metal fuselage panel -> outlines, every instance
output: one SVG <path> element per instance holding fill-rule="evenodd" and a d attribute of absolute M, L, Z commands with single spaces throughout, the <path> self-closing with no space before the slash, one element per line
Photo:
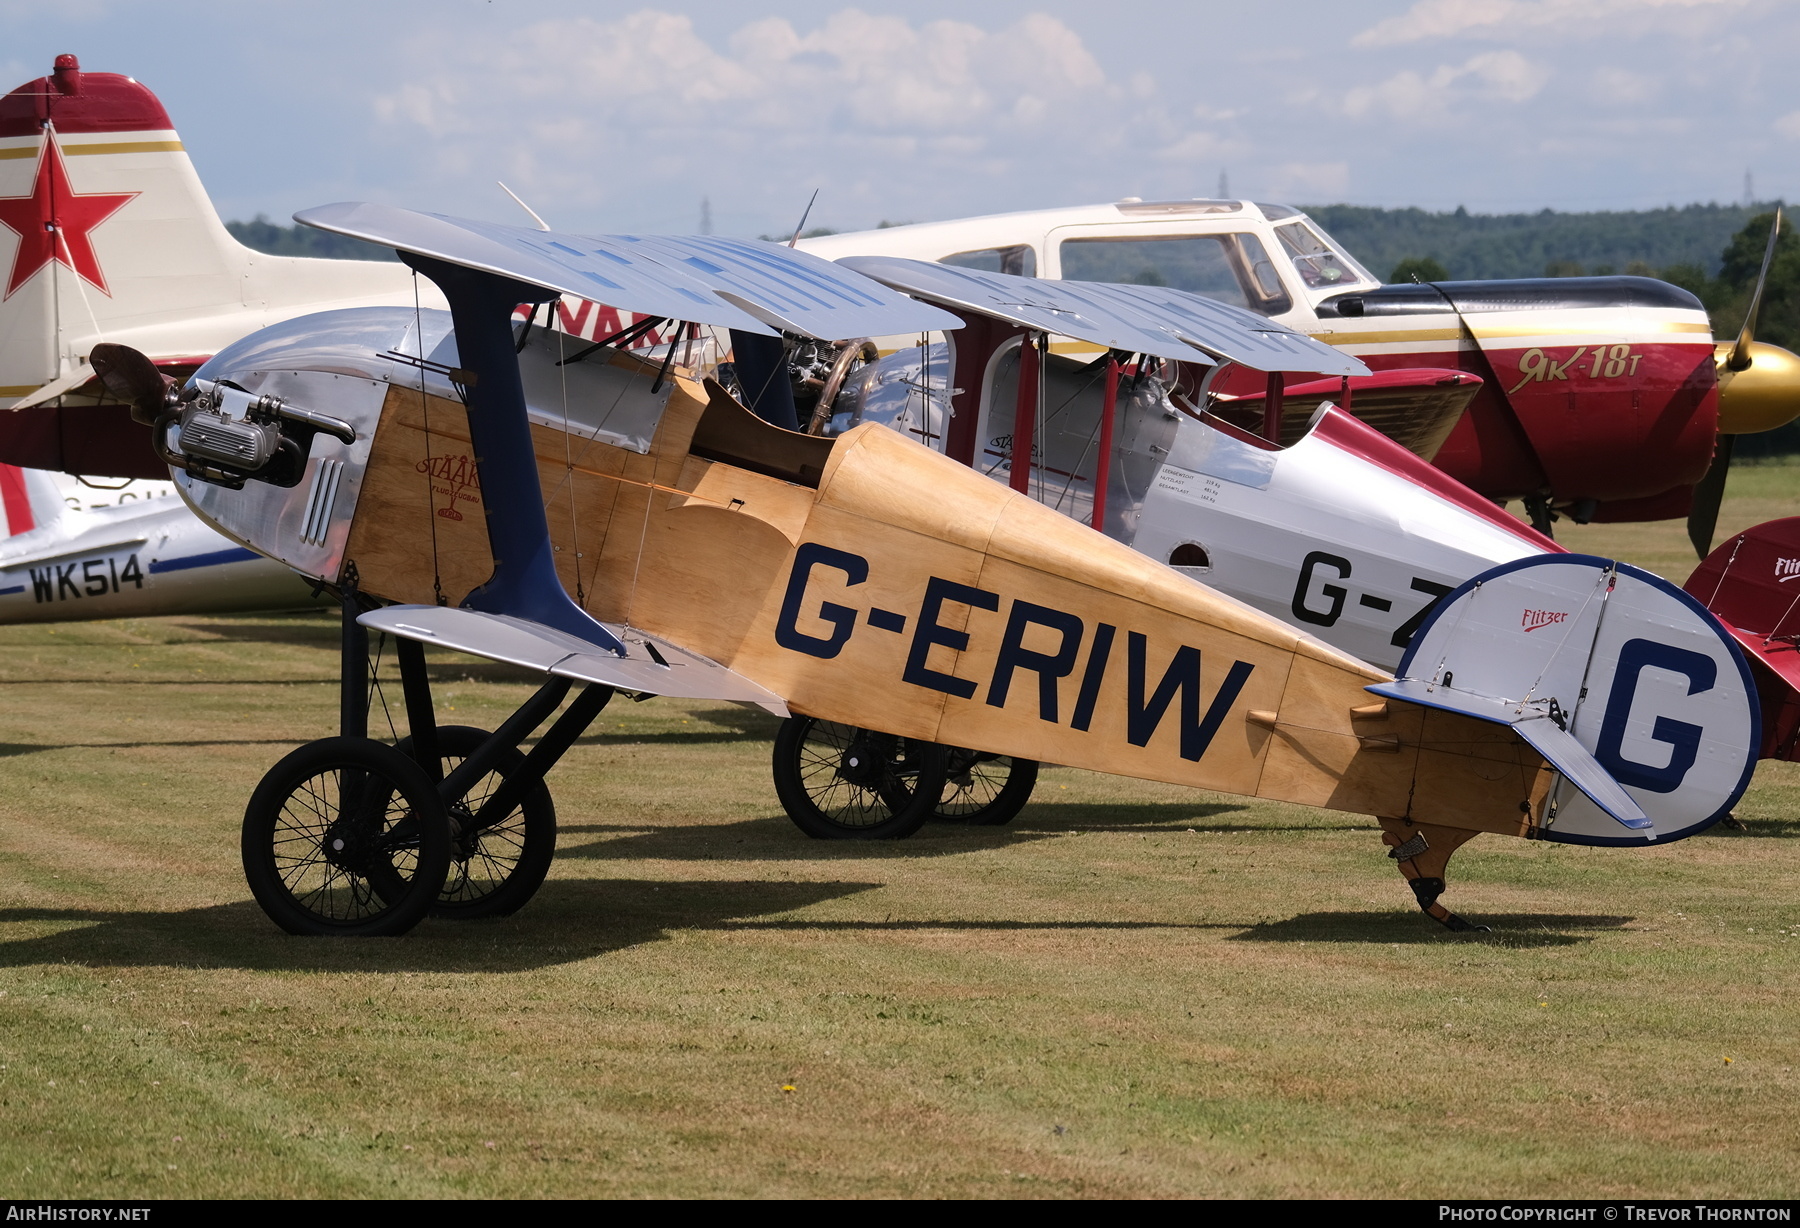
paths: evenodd
<path fill-rule="evenodd" d="M 1153 558 L 1166 561 L 1185 542 L 1203 548 L 1210 566 L 1177 569 L 1371 664 L 1394 669 L 1425 612 L 1447 591 L 1494 565 L 1543 552 L 1541 547 L 1398 475 L 1311 436 L 1284 451 L 1266 451 L 1188 419 L 1144 499 L 1132 545 Z"/>
<path fill-rule="evenodd" d="M 391 351 L 417 356 L 439 350 L 449 329 L 445 312 L 417 313 L 403 308 L 376 308 L 323 313 L 299 318 L 249 336 L 220 352 L 195 375 L 197 379 L 232 382 L 253 395 L 272 394 L 303 408 L 330 406 L 329 413 L 351 424 L 357 440 L 347 445 L 324 434 L 314 436 L 300 483 L 288 488 L 251 480 L 239 491 L 176 474 L 176 486 L 192 511 L 220 533 L 307 576 L 335 582 L 340 578 L 349 531 L 390 378 L 421 374 L 418 367 L 379 359 L 378 354 Z M 426 329 L 425 345 L 420 346 L 419 325 Z"/>
<path fill-rule="evenodd" d="M 126 506 L 66 515 L 52 525 L 8 539 L 0 553 L 0 623 L 54 622 L 108 618 L 300 608 L 316 604 L 310 585 L 286 566 L 224 540 L 172 499 L 160 507 Z"/>

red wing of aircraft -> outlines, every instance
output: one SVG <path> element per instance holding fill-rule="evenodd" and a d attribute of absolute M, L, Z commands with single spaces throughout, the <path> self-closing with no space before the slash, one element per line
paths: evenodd
<path fill-rule="evenodd" d="M 245 813 L 245 871 L 263 908 L 296 933 L 398 933 L 434 907 L 455 916 L 508 911 L 530 897 L 549 862 L 545 833 L 518 806 L 614 691 L 734 700 L 880 733 L 884 756 L 945 744 L 1373 815 L 1421 906 L 1445 924 L 1465 926 L 1438 902 L 1449 855 L 1476 832 L 1636 846 L 1690 835 L 1723 814 L 1745 786 L 1757 736 L 1747 666 L 1717 622 L 1672 586 L 1607 561 L 1560 554 L 1508 563 L 1451 593 L 1420 630 L 1397 678 L 1348 656 L 894 432 L 869 423 L 828 440 L 781 428 L 675 366 L 603 348 L 579 358 L 564 337 L 515 330 L 514 307 L 570 294 L 607 296 L 617 307 L 730 329 L 740 355 L 801 341 L 956 328 L 957 320 L 854 273 L 769 244 L 544 233 L 372 206 L 341 205 L 299 215 L 304 222 L 387 245 L 446 292 L 450 313 L 371 308 L 293 319 L 226 348 L 173 396 L 153 372 L 138 383 L 156 442 L 201 515 L 340 591 L 347 602 L 344 734 L 299 749 L 269 772 Z M 1135 350 L 1209 364 L 1217 352 L 1304 351 L 1305 337 L 1254 335 L 1140 287 L 1094 287 L 1089 319 Z M 437 728 L 422 662 L 429 644 L 538 668 L 545 685 L 494 733 Z M 397 637 L 411 735 L 403 750 L 366 739 L 366 630 Z M 465 801 L 472 784 L 496 769 L 505 781 L 479 808 Z M 551 725 L 522 761 L 510 753 L 546 719 Z M 575 681 L 586 688 L 552 720 Z"/>
<path fill-rule="evenodd" d="M 1800 518 L 1783 518 L 1757 525 L 1724 542 L 1696 568 L 1683 588 L 1705 606 L 1727 627 L 1749 659 L 1756 681 L 1762 712 L 1761 756 L 1792 761 L 1800 757 Z"/>

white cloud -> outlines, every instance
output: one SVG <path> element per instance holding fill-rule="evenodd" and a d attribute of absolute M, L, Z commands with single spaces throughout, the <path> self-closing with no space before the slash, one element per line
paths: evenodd
<path fill-rule="evenodd" d="M 1776 120 L 1773 126 L 1776 132 L 1783 136 L 1791 139 L 1800 140 L 1800 111 L 1794 111 Z"/>
<path fill-rule="evenodd" d="M 1743 7 L 1749 0 L 1420 0 L 1403 14 L 1386 19 L 1354 36 L 1354 46 L 1380 47 L 1438 39 L 1475 36 L 1508 36 L 1556 26 L 1565 32 L 1620 34 L 1623 22 L 1640 22 L 1652 13 Z"/>
<path fill-rule="evenodd" d="M 1156 157 L 1166 162 L 1183 163 L 1210 162 L 1235 151 L 1232 146 L 1213 133 L 1201 131 L 1194 131 L 1186 134 L 1174 142 L 1156 151 Z"/>
<path fill-rule="evenodd" d="M 1635 105 L 1647 102 L 1659 92 L 1661 82 L 1653 76 L 1611 66 L 1601 66 L 1593 70 L 1589 82 L 1590 95 L 1602 103 L 1618 105 Z"/>
<path fill-rule="evenodd" d="M 1427 76 L 1410 69 L 1400 71 L 1376 85 L 1352 89 L 1344 96 L 1343 109 L 1349 116 L 1361 118 L 1381 111 L 1396 119 L 1422 123 L 1441 122 L 1450 118 L 1454 104 L 1463 99 L 1520 103 L 1534 97 L 1549 78 L 1549 71 L 1512 50 L 1480 53 L 1459 66 L 1442 65 Z"/>
<path fill-rule="evenodd" d="M 502 165 L 526 187 L 594 202 L 620 181 L 673 180 L 704 164 L 728 182 L 797 191 L 794 182 L 827 183 L 882 157 L 912 164 L 912 173 L 998 176 L 1022 157 L 1061 157 L 1100 135 L 1117 140 L 1131 110 L 1157 89 L 1147 73 L 1115 86 L 1075 32 L 1055 18 L 1035 13 L 999 30 L 947 19 L 913 24 L 902 18 L 845 8 L 804 33 L 782 17 L 752 20 L 715 47 L 688 17 L 647 9 L 610 22 L 584 17 L 538 21 L 494 42 L 423 37 L 401 53 L 397 83 L 373 99 L 374 116 L 399 141 L 423 132 L 443 166 Z"/>
<path fill-rule="evenodd" d="M 1349 187 L 1351 180 L 1348 162 L 1339 160 L 1316 162 L 1285 162 L 1263 172 L 1260 195 L 1278 200 L 1329 200 L 1339 198 Z"/>

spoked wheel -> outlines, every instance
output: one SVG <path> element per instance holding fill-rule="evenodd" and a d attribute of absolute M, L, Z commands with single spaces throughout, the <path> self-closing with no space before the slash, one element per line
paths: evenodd
<path fill-rule="evenodd" d="M 502 781 L 522 766 L 526 757 L 516 749 L 503 756 L 495 769 L 477 781 L 465 796 L 450 803 L 451 847 L 449 870 L 431 914 L 460 920 L 509 915 L 524 906 L 542 885 L 554 856 L 556 837 L 555 809 L 549 790 L 541 780 L 509 814 L 475 828 L 475 817 Z M 474 727 L 442 726 L 436 731 L 445 776 L 492 735 Z M 411 757 L 412 738 L 400 741 L 397 749 Z"/>
<path fill-rule="evenodd" d="M 775 741 L 773 763 L 776 791 L 789 816 L 808 836 L 824 839 L 899 839 L 913 834 L 924 822 L 944 787 L 945 757 L 941 746 L 797 715 L 784 721 Z"/>
<path fill-rule="evenodd" d="M 242 854 L 247 881 L 257 901 L 272 920 L 289 933 L 308 935 L 389 936 L 409 932 L 430 910 L 444 882 L 450 859 L 449 820 L 432 782 L 413 761 L 395 749 L 365 738 L 334 737 L 303 745 L 278 762 L 260 782 L 247 807 L 242 834 Z"/>
<path fill-rule="evenodd" d="M 930 817 L 935 821 L 971 825 L 1004 825 L 1016 816 L 1030 798 L 1035 787 L 1039 765 L 1035 761 L 959 748 L 949 748 L 947 756 L 947 778 L 940 798 Z"/>

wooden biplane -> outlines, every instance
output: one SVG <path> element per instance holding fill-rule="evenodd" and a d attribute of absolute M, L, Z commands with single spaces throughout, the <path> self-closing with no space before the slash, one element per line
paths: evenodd
<path fill-rule="evenodd" d="M 298 221 L 389 246 L 446 294 L 449 314 L 376 307 L 296 318 L 227 346 L 178 391 L 124 352 L 108 356 L 195 510 L 229 536 L 336 587 L 346 606 L 343 733 L 299 748 L 270 770 L 247 806 L 242 849 L 251 890 L 275 922 L 296 933 L 402 933 L 430 911 L 466 916 L 515 910 L 538 888 L 555 845 L 545 774 L 615 691 L 737 701 L 880 733 L 890 763 L 922 747 L 955 746 L 1372 815 L 1422 908 L 1452 929 L 1468 927 L 1438 902 L 1450 853 L 1478 832 L 1635 846 L 1690 835 L 1725 813 L 1746 784 L 1758 737 L 1748 669 L 1733 642 L 1699 605 L 1662 581 L 1608 561 L 1569 555 L 1525 558 L 1485 573 L 1443 599 L 1392 676 L 919 444 L 871 423 L 828 439 L 781 428 L 758 416 L 781 337 L 831 339 L 956 328 L 950 313 L 802 252 L 714 238 L 565 236 L 363 204 L 303 212 Z M 1207 365 L 1231 345 L 1268 369 L 1321 371 L 1314 342 L 1267 323 L 1254 335 L 1145 288 L 1091 286 L 1080 314 L 1115 350 Z M 515 307 L 564 295 L 603 296 L 623 310 L 731 330 L 743 401 L 681 369 L 672 345 L 659 363 L 513 326 Z M 437 725 L 423 663 L 429 645 L 540 669 L 541 689 L 494 732 Z M 410 734 L 398 748 L 367 739 L 367 631 L 396 638 Z M 1051 311 L 1038 330 L 1073 322 Z M 520 743 L 549 720 L 529 755 Z"/>

